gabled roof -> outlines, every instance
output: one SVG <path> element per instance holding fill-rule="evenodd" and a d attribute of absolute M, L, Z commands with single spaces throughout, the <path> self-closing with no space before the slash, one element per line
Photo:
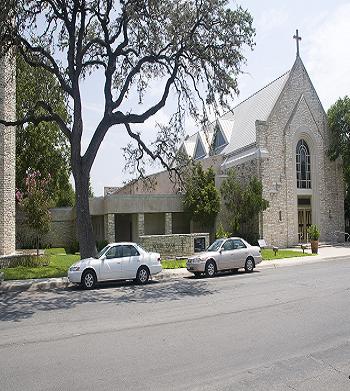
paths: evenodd
<path fill-rule="evenodd" d="M 200 137 L 208 155 L 210 150 L 212 150 L 211 145 L 215 131 L 215 127 L 217 122 L 229 143 L 223 149 L 219 151 L 219 154 L 228 154 L 252 144 L 256 142 L 256 129 L 255 124 L 256 120 L 266 121 L 275 105 L 289 77 L 290 70 L 258 91 L 216 120 L 209 124 L 207 128 L 201 130 L 194 135 L 185 140 L 184 145 L 187 152 L 190 157 L 194 157 L 196 142 L 192 148 L 193 136 Z"/>
<path fill-rule="evenodd" d="M 284 86 L 289 77 L 290 71 L 289 71 L 284 74 L 254 94 L 242 102 L 229 112 L 222 116 L 222 120 L 230 120 L 232 124 L 230 143 L 229 143 L 222 153 L 227 154 L 256 142 L 256 129 L 255 124 L 256 120 L 266 121 L 275 105 L 276 102 L 281 93 Z"/>

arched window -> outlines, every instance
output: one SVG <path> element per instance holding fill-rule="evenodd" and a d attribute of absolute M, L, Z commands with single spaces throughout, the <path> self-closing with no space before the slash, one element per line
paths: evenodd
<path fill-rule="evenodd" d="M 311 189 L 311 172 L 310 155 L 309 148 L 305 140 L 301 139 L 297 144 L 296 149 L 296 162 L 297 184 L 297 188 L 306 189 Z"/>

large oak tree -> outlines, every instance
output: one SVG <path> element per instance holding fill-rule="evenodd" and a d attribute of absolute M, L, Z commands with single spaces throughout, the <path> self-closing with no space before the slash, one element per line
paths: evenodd
<path fill-rule="evenodd" d="M 45 69 L 56 78 L 71 107 L 71 123 L 66 122 L 47 101 L 32 102 L 26 114 L 14 123 L 1 121 L 4 125 L 47 122 L 56 122 L 71 145 L 71 164 L 76 188 L 77 226 L 81 257 L 94 255 L 95 249 L 88 199 L 89 174 L 99 148 L 108 130 L 115 125 L 122 125 L 136 144 L 138 153 L 134 154 L 138 161 L 145 153 L 155 160 L 159 160 L 166 169 L 176 153 L 175 149 L 185 114 L 190 114 L 198 120 L 206 118 L 206 108 L 223 106 L 232 95 L 238 93 L 237 78 L 245 59 L 243 52 L 245 47 L 252 47 L 254 32 L 251 15 L 240 7 L 228 8 L 228 0 L 24 0 L 4 0 L 2 4 L 0 31 L 1 51 L 5 53 L 15 47 L 31 67 Z M 104 111 L 86 150 L 82 152 L 83 121 L 81 83 L 84 78 L 92 77 L 97 69 L 102 70 L 104 77 L 103 89 L 104 99 Z M 176 96 L 177 107 L 167 126 L 160 129 L 153 144 L 146 144 L 142 132 L 133 129 L 133 124 L 141 124 L 162 109 L 171 96 Z M 136 96 L 142 104 L 133 109 L 129 99 Z"/>

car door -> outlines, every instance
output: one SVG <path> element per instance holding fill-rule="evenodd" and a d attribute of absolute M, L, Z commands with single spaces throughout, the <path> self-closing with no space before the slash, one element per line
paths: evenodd
<path fill-rule="evenodd" d="M 223 244 L 221 248 L 221 252 L 218 266 L 218 270 L 222 270 L 234 268 L 235 267 L 233 262 L 234 252 L 234 243 L 232 239 L 227 239 Z"/>
<path fill-rule="evenodd" d="M 136 277 L 136 273 L 141 263 L 141 256 L 138 250 L 132 245 L 124 245 L 122 246 L 123 250 L 122 267 L 122 272 L 123 278 L 128 279 L 132 279 Z"/>
<path fill-rule="evenodd" d="M 246 246 L 241 239 L 233 239 L 233 248 L 234 246 L 233 255 L 233 261 L 235 266 L 233 267 L 237 268 L 241 268 L 245 266 L 245 262 L 248 254 L 248 251 Z"/>
<path fill-rule="evenodd" d="M 118 245 L 112 247 L 105 253 L 105 257 L 101 261 L 101 267 L 100 272 L 102 280 L 117 280 L 122 278 L 122 262 L 121 264 L 122 256 L 122 246 Z"/>

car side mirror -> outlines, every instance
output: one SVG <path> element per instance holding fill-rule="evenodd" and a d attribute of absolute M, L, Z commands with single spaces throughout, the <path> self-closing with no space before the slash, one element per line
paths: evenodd
<path fill-rule="evenodd" d="M 221 255 L 223 251 L 221 248 L 219 252 Z"/>

